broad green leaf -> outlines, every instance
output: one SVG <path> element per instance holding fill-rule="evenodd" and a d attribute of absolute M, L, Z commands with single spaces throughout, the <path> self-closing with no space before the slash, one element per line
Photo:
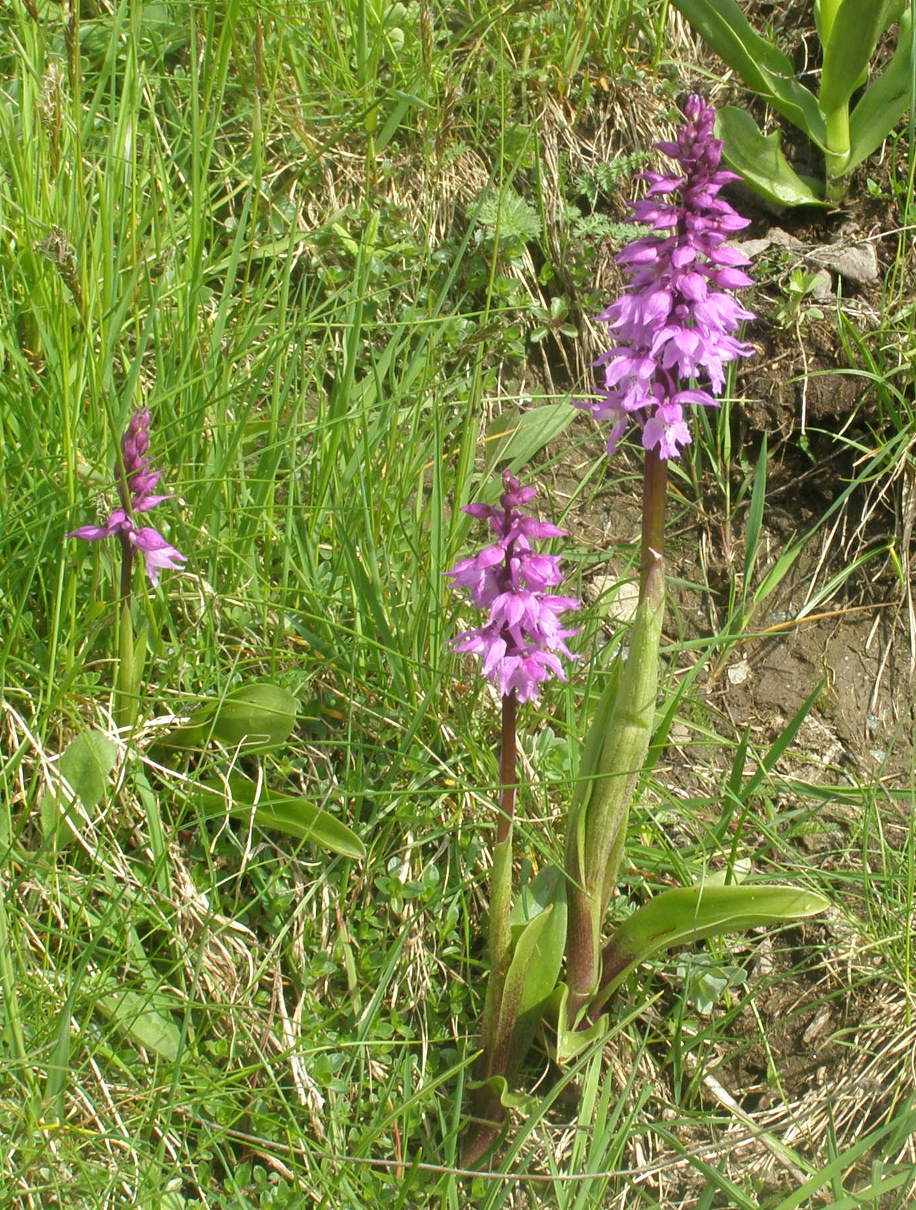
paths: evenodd
<path fill-rule="evenodd" d="M 232 748 L 261 749 L 277 746 L 289 736 L 295 724 L 298 711 L 298 699 L 281 687 L 265 681 L 237 687 L 224 697 L 206 703 L 192 714 L 187 723 L 173 729 L 159 740 L 157 746 L 198 749 L 212 739 Z"/>
<path fill-rule="evenodd" d="M 777 130 L 767 136 L 763 135 L 752 117 L 746 111 L 730 106 L 724 106 L 717 112 L 716 133 L 723 141 L 724 160 L 756 191 L 769 200 L 785 206 L 824 205 L 824 199 L 818 196 L 809 184 L 792 169 L 781 150 L 781 135 Z"/>
<path fill-rule="evenodd" d="M 892 20 L 898 18 L 902 4 L 897 0 L 843 0 L 836 12 L 825 45 L 819 99 L 822 110 L 826 113 L 847 105 L 852 94 L 867 77 L 868 66 L 879 39 Z"/>
<path fill-rule="evenodd" d="M 814 0 L 814 13 L 815 25 L 822 47 L 827 42 L 837 10 L 843 0 Z"/>
<path fill-rule="evenodd" d="M 601 1004 L 636 966 L 655 953 L 675 945 L 691 943 L 712 935 L 798 920 L 819 913 L 831 905 L 821 894 L 790 886 L 770 885 L 761 886 L 735 885 L 722 886 L 705 883 L 693 887 L 668 890 L 656 896 L 621 924 L 611 938 L 604 952 L 605 970 L 610 963 L 614 976 L 600 991 Z"/>
<path fill-rule="evenodd" d="M 823 146 L 826 132 L 823 116 L 815 96 L 796 80 L 792 63 L 775 45 L 755 32 L 734 0 L 671 0 L 699 34 L 739 75 L 749 88 L 765 97 L 775 109 L 805 133 L 819 146 Z"/>
<path fill-rule="evenodd" d="M 545 866 L 531 879 L 523 885 L 510 912 L 510 924 L 515 927 L 522 926 L 549 907 L 565 901 L 565 875 L 557 866 Z"/>
<path fill-rule="evenodd" d="M 299 840 L 311 841 L 345 857 L 360 860 L 365 856 L 365 846 L 352 830 L 339 819 L 317 807 L 305 798 L 264 789 L 258 799 L 258 787 L 254 782 L 239 774 L 233 774 L 223 783 L 214 779 L 197 784 L 194 789 L 193 799 L 212 817 L 227 815 L 247 820 L 252 817 L 258 826 L 282 832 Z"/>
<path fill-rule="evenodd" d="M 75 737 L 64 751 L 57 765 L 57 772 L 67 786 L 88 811 L 103 798 L 109 783 L 109 777 L 117 756 L 117 747 L 106 735 L 94 730 L 89 730 Z M 40 802 L 42 833 L 45 839 L 57 834 L 60 825 L 68 813 L 68 794 L 63 786 L 58 789 L 48 789 L 42 795 Z"/>
<path fill-rule="evenodd" d="M 739 859 L 729 868 L 709 873 L 705 876 L 704 882 L 707 887 L 724 885 L 729 877 L 734 884 L 739 884 L 745 881 L 751 871 L 751 862 L 747 859 Z"/>
<path fill-rule="evenodd" d="M 563 940 L 556 946 L 554 929 L 549 928 L 556 912 L 552 905 L 520 928 L 514 941 L 512 957 L 503 985 L 489 1055 L 491 1074 L 508 1075 L 524 1056 L 555 985 L 562 956 Z"/>
<path fill-rule="evenodd" d="M 236 688 L 216 705 L 212 718 L 211 727 L 213 737 L 225 745 L 233 747 L 250 742 L 273 745 L 281 743 L 289 736 L 295 724 L 299 704 L 295 697 L 282 687 L 269 683 L 254 683 Z"/>
<path fill-rule="evenodd" d="M 181 1037 L 180 1028 L 165 1008 L 168 1002 L 164 995 L 152 996 L 117 987 L 110 980 L 106 980 L 105 989 L 95 992 L 93 996 L 93 1004 L 101 1013 L 145 1049 L 152 1051 L 168 1061 L 175 1061 L 179 1056 Z"/>
<path fill-rule="evenodd" d="M 559 869 L 553 868 L 541 872 L 553 876 L 544 879 L 539 891 L 544 893 L 549 901 L 541 914 L 548 919 L 537 934 L 528 969 L 523 984 L 517 1010 L 518 1014 L 510 1045 L 508 1071 L 513 1071 L 522 1063 L 556 986 L 562 964 L 566 940 L 567 916 L 565 896 L 565 877 Z"/>
<path fill-rule="evenodd" d="M 877 149 L 893 129 L 899 119 L 911 107 L 914 87 L 914 68 L 911 39 L 912 13 L 908 7 L 900 17 L 897 47 L 884 72 L 867 88 L 850 115 L 850 152 L 844 168 L 849 172 Z"/>
<path fill-rule="evenodd" d="M 495 419 L 489 427 L 486 437 L 488 451 L 487 459 L 491 466 L 503 461 L 509 463 L 509 469 L 516 473 L 526 465 L 555 437 L 565 430 L 579 411 L 568 403 L 551 403 L 529 409 L 516 416 L 504 413 Z"/>

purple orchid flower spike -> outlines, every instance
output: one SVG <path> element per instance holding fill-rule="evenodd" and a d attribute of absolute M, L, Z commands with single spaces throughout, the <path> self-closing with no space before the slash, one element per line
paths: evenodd
<path fill-rule="evenodd" d="M 642 426 L 642 445 L 665 460 L 677 456 L 692 439 L 683 411 L 685 404 L 716 406 L 725 381 L 725 364 L 753 353 L 753 347 L 733 336 L 743 322 L 755 316 L 737 303 L 730 291 L 754 283 L 741 267 L 751 262 L 725 240 L 749 223 L 717 194 L 737 174 L 720 169 L 722 142 L 712 137 L 716 111 L 696 94 L 689 97 L 684 108 L 686 120 L 674 142 L 660 142 L 654 146 L 679 163 L 676 175 L 643 173 L 650 186 L 647 197 L 632 204 L 632 221 L 668 234 L 649 234 L 632 242 L 616 256 L 631 280 L 623 295 L 597 317 L 607 322 L 619 343 L 596 361 L 605 368 L 599 399 L 577 404 L 600 419 L 613 422 L 606 448 L 613 453 L 632 416 Z M 708 385 L 685 389 L 681 384 L 690 378 Z"/>
<path fill-rule="evenodd" d="M 123 474 L 121 466 L 116 466 L 115 472 L 122 506 L 113 510 L 105 524 L 83 526 L 65 535 L 91 541 L 118 535 L 125 548 L 138 551 L 144 559 L 147 573 L 152 584 L 157 585 L 160 570 L 179 568 L 187 559 L 154 528 L 137 526 L 134 515 L 151 509 L 171 496 L 153 494 L 162 473 L 151 469 L 148 458 L 150 412 L 146 410 L 133 414 L 121 443 Z"/>
<path fill-rule="evenodd" d="M 520 508 L 537 494 L 537 487 L 524 487 L 507 471 L 503 477 L 504 491 L 498 507 L 481 503 L 464 506 L 463 511 L 474 517 L 488 521 L 498 541 L 446 572 L 457 586 L 466 589 L 474 606 L 488 614 L 485 625 L 459 633 L 450 643 L 455 651 L 472 653 L 481 656 L 483 672 L 505 698 L 514 692 L 519 702 L 538 701 L 541 683 L 553 676 L 567 680 L 560 658 L 579 659 L 568 648 L 564 640 L 579 632 L 562 627 L 559 615 L 580 606 L 577 599 L 549 594 L 548 590 L 563 581 L 559 557 L 534 552 L 531 541 L 565 535 L 566 531 L 523 514 Z"/>

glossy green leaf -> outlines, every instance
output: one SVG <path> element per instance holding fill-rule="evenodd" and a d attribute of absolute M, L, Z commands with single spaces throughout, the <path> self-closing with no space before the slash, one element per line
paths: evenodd
<path fill-rule="evenodd" d="M 706 886 L 722 886 L 728 882 L 732 884 L 740 884 L 744 882 L 751 872 L 751 863 L 746 857 L 734 862 L 732 867 L 707 873 L 704 880 Z"/>
<path fill-rule="evenodd" d="M 238 687 L 223 697 L 206 703 L 192 714 L 187 723 L 173 729 L 160 739 L 157 746 L 196 749 L 203 747 L 210 738 L 230 748 L 263 749 L 276 746 L 288 738 L 295 724 L 298 712 L 298 701 L 291 693 L 277 685 L 265 682 L 256 682 Z"/>
<path fill-rule="evenodd" d="M 536 875 L 522 886 L 510 912 L 510 924 L 514 927 L 522 926 L 549 907 L 565 903 L 565 874 L 555 866 L 545 866 Z"/>
<path fill-rule="evenodd" d="M 491 466 L 504 461 L 509 464 L 509 469 L 516 473 L 529 463 L 550 441 L 564 431 L 579 412 L 570 403 L 558 402 L 531 408 L 517 415 L 504 413 L 494 420 L 487 433 L 487 460 Z"/>
<path fill-rule="evenodd" d="M 44 839 L 58 834 L 60 824 L 68 814 L 70 790 L 87 810 L 93 808 L 104 796 L 108 787 L 110 774 L 117 756 L 117 747 L 106 735 L 92 729 L 77 735 L 65 749 L 55 770 L 64 783 L 58 787 L 49 788 L 42 794 L 39 807 Z"/>
<path fill-rule="evenodd" d="M 672 4 L 679 10 L 713 50 L 734 69 L 749 88 L 765 97 L 775 109 L 805 133 L 819 146 L 824 146 L 826 130 L 822 112 L 814 95 L 796 80 L 792 63 L 774 44 L 755 32 L 734 0 L 672 0 Z"/>
<path fill-rule="evenodd" d="M 770 885 L 757 886 L 737 885 L 722 886 L 706 883 L 694 887 L 673 889 L 659 894 L 635 912 L 618 927 L 604 951 L 605 972 L 613 971 L 613 978 L 601 989 L 599 1006 L 636 966 L 655 953 L 675 945 L 688 944 L 715 934 L 742 931 L 750 928 L 799 920 L 821 912 L 831 905 L 821 894 L 790 886 Z"/>
<path fill-rule="evenodd" d="M 819 98 L 821 107 L 825 113 L 848 104 L 850 97 L 867 76 L 868 66 L 879 39 L 891 22 L 899 16 L 902 5 L 899 0 L 843 0 L 836 11 L 825 45 Z"/>
<path fill-rule="evenodd" d="M 580 881 L 587 893 L 596 900 L 601 918 L 616 878 L 630 805 L 646 759 L 656 712 L 659 663 L 659 648 L 664 612 L 663 590 L 656 600 L 645 597 L 638 604 L 628 636 L 628 653 L 623 665 L 587 806 L 580 814 L 585 820 L 577 819 L 578 869 L 568 869 L 572 879 Z M 596 919 L 596 932 L 601 925 Z"/>
<path fill-rule="evenodd" d="M 312 842 L 348 858 L 360 860 L 365 856 L 365 846 L 352 830 L 340 820 L 302 797 L 289 795 L 264 788 L 258 797 L 258 787 L 252 780 L 235 773 L 224 781 L 208 780 L 195 786 L 193 798 L 212 818 L 227 815 L 247 820 L 252 818 L 257 826 L 282 832 L 295 838 Z"/>
<path fill-rule="evenodd" d="M 844 170 L 850 171 L 876 150 L 891 132 L 902 115 L 908 111 L 913 101 L 915 63 L 913 59 L 911 35 L 913 17 L 908 7 L 901 16 L 896 50 L 883 72 L 868 87 L 851 113 L 849 125 L 850 151 Z"/>
<path fill-rule="evenodd" d="M 767 199 L 783 206 L 824 205 L 824 199 L 818 196 L 809 183 L 795 172 L 786 159 L 781 149 L 781 135 L 777 130 L 767 136 L 763 135 L 749 113 L 736 107 L 724 106 L 717 112 L 716 133 L 723 141 L 723 154 L 727 163 L 744 178 L 750 187 Z"/>
<path fill-rule="evenodd" d="M 556 927 L 554 906 L 550 906 L 515 931 L 512 957 L 504 980 L 491 1034 L 485 1041 L 489 1075 L 509 1076 L 522 1060 L 554 989 L 562 958 L 565 930 L 561 934 Z"/>
<path fill-rule="evenodd" d="M 556 986 L 562 964 L 566 940 L 567 915 L 565 894 L 566 880 L 563 872 L 555 867 L 547 867 L 539 873 L 520 898 L 521 913 L 529 913 L 526 924 L 518 926 L 525 930 L 532 921 L 542 921 L 535 934 L 516 1009 L 516 1018 L 509 1047 L 507 1071 L 511 1073 L 522 1063 Z M 512 961 L 519 948 L 517 941 Z"/>

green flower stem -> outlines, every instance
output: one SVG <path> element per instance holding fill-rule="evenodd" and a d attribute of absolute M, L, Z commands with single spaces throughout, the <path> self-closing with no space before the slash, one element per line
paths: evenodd
<path fill-rule="evenodd" d="M 826 177 L 826 194 L 828 200 L 840 200 L 845 192 L 843 181 L 850 153 L 850 131 L 848 102 L 826 114 L 826 148 L 825 155 Z"/>
<path fill-rule="evenodd" d="M 630 804 L 645 762 L 653 727 L 658 677 L 658 652 L 664 608 L 664 522 L 668 467 L 655 451 L 647 452 L 644 477 L 639 603 L 629 639 L 629 652 L 622 672 L 615 700 L 606 722 L 598 717 L 605 732 L 591 789 L 571 814 L 567 844 L 566 865 L 568 880 L 567 969 L 570 1028 L 599 985 L 600 972 L 600 934 L 607 906 L 614 891 L 624 845 Z"/>
<path fill-rule="evenodd" d="M 500 769 L 500 801 L 491 879 L 488 930 L 488 943 L 491 969 L 487 989 L 481 1033 L 484 1052 L 484 1079 L 498 1073 L 499 1061 L 494 1051 L 497 1023 L 503 988 L 511 956 L 511 930 L 512 838 L 516 791 L 515 778 L 516 754 L 516 695 L 514 691 L 502 698 Z"/>
<path fill-rule="evenodd" d="M 516 726 L 517 702 L 515 690 L 502 699 L 500 767 L 500 800 L 494 852 L 489 915 L 489 949 L 493 970 L 505 973 L 510 955 L 511 941 L 510 914 L 511 904 L 512 854 L 512 839 L 516 792 L 515 774 L 516 766 Z"/>
<path fill-rule="evenodd" d="M 479 1075 L 482 1082 L 472 1093 L 471 1104 L 472 1122 L 463 1146 L 463 1162 L 471 1166 L 489 1150 L 498 1137 L 505 1112 L 498 1094 L 488 1081 L 494 1076 L 506 1076 L 509 1037 L 500 1037 L 500 1012 L 507 973 L 511 958 L 511 905 L 513 842 L 512 838 L 516 795 L 516 730 L 517 698 L 514 690 L 502 699 L 500 766 L 500 799 L 491 877 L 488 932 L 490 968 L 481 1027 L 482 1054 Z"/>
<path fill-rule="evenodd" d="M 118 727 L 129 726 L 135 721 L 138 704 L 136 698 L 136 678 L 134 670 L 135 644 L 131 610 L 132 596 L 132 578 L 134 550 L 126 535 L 119 534 L 121 546 L 121 561 L 117 626 L 117 664 L 115 673 L 113 714 Z"/>

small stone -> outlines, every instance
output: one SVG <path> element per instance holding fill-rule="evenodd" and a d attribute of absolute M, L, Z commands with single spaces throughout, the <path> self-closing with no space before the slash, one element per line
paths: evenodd
<path fill-rule="evenodd" d="M 619 623 L 629 623 L 635 614 L 639 598 L 639 584 L 633 579 L 619 579 L 613 575 L 596 575 L 591 578 L 585 589 L 585 596 L 590 603 L 600 599 L 608 620 Z"/>
<path fill-rule="evenodd" d="M 821 269 L 814 276 L 810 290 L 811 296 L 815 301 L 825 303 L 833 301 L 835 295 L 831 273 L 826 269 Z"/>
<path fill-rule="evenodd" d="M 746 682 L 749 676 L 750 670 L 749 662 L 745 659 L 741 659 L 736 663 L 729 667 L 727 671 L 727 676 L 730 683 L 734 685 L 740 685 Z"/>
<path fill-rule="evenodd" d="M 848 246 L 825 245 L 812 249 L 806 256 L 806 260 L 838 274 L 847 280 L 858 285 L 868 285 L 879 281 L 879 269 L 877 253 L 874 243 L 866 242 Z"/>

